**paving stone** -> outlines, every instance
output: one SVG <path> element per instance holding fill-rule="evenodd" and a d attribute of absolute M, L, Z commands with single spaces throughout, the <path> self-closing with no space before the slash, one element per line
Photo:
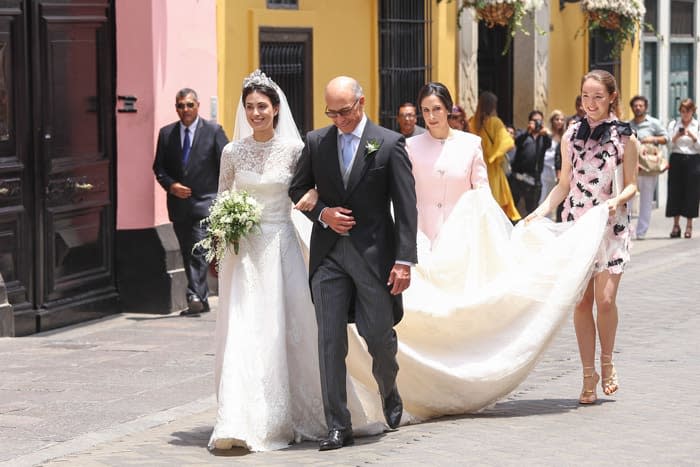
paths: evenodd
<path fill-rule="evenodd" d="M 623 277 L 618 298 L 620 318 L 615 357 L 622 388 L 612 397 L 601 395 L 599 404 L 584 407 L 576 403 L 581 384 L 581 372 L 571 318 L 564 325 L 532 373 L 511 395 L 479 413 L 433 420 L 374 437 L 358 438 L 356 446 L 321 454 L 314 443 L 302 443 L 280 451 L 252 454 L 240 449 L 211 454 L 206 447 L 216 413 L 213 383 L 213 339 L 216 311 L 196 317 L 124 314 L 24 338 L 0 339 L 0 465 L 90 466 L 195 466 L 232 464 L 276 466 L 300 465 L 359 466 L 467 465 L 471 466 L 698 465 L 700 456 L 700 396 L 700 350 L 696 340 L 700 332 L 700 239 L 668 240 L 670 222 L 656 209 L 647 239 L 634 245 L 631 264 Z"/>

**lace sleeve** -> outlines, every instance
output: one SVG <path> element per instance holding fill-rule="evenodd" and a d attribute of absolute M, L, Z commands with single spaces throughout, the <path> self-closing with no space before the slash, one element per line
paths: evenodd
<path fill-rule="evenodd" d="M 296 169 L 297 163 L 301 155 L 304 143 L 300 140 L 286 138 L 280 140 L 277 148 L 275 149 L 273 157 L 275 161 L 276 170 L 283 179 L 291 180 Z"/>
<path fill-rule="evenodd" d="M 232 142 L 225 146 L 222 152 L 220 164 L 220 170 L 218 188 L 218 193 L 228 190 L 232 188 L 235 176 L 234 155 L 234 143 Z"/>

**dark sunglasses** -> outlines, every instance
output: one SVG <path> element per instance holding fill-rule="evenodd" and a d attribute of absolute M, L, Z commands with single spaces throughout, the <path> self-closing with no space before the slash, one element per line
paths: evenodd
<path fill-rule="evenodd" d="M 184 109 L 186 107 L 191 109 L 195 107 L 195 103 L 193 102 L 188 102 L 186 103 L 178 103 L 176 104 L 176 108 L 180 110 Z"/>

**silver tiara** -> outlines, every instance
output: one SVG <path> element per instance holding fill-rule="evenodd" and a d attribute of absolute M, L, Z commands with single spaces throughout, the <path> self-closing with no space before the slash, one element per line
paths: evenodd
<path fill-rule="evenodd" d="M 259 68 L 255 70 L 243 80 L 243 86 L 244 88 L 248 87 L 252 85 L 264 85 L 273 88 L 273 89 L 277 87 L 276 83 L 262 72 Z"/>

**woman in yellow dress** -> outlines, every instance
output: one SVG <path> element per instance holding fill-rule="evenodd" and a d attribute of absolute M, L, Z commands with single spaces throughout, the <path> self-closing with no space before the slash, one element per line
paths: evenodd
<path fill-rule="evenodd" d="M 521 217 L 515 205 L 505 172 L 503 167 L 507 160 L 506 154 L 514 145 L 514 140 L 506 129 L 504 124 L 496 114 L 497 98 L 495 94 L 485 91 L 480 95 L 476 111 L 469 121 L 469 127 L 471 131 L 481 137 L 484 159 L 486 163 L 489 183 L 492 193 L 495 199 L 512 222 L 519 221 Z"/>

